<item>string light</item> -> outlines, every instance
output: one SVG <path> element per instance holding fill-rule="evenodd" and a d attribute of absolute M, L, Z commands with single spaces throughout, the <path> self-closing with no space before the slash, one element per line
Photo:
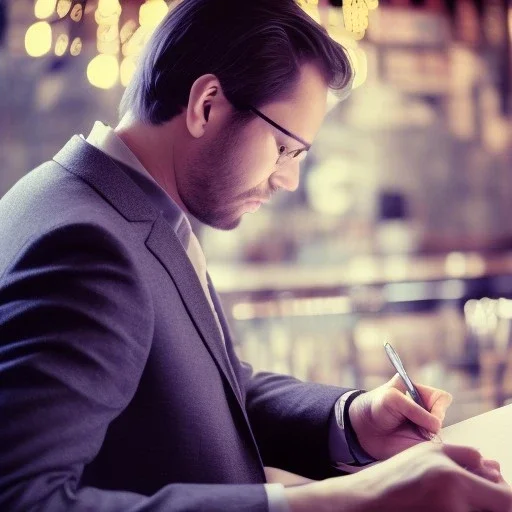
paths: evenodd
<path fill-rule="evenodd" d="M 60 34 L 58 38 L 57 39 L 55 46 L 55 55 L 59 56 L 59 57 L 63 56 L 66 51 L 68 47 L 69 41 L 69 36 L 66 34 Z"/>
<path fill-rule="evenodd" d="M 59 0 L 57 4 L 57 13 L 59 17 L 60 18 L 64 18 L 69 12 L 71 8 L 72 3 L 71 0 Z"/>
<path fill-rule="evenodd" d="M 71 19 L 75 22 L 80 22 L 83 16 L 83 8 L 81 4 L 76 4 L 71 11 L 70 15 Z"/>
<path fill-rule="evenodd" d="M 119 18 L 122 10 L 119 0 L 99 0 L 97 8 L 95 14 L 95 19 L 98 25 L 113 24 L 118 23 Z"/>
<path fill-rule="evenodd" d="M 95 19 L 98 25 L 97 34 L 97 47 L 99 55 L 92 59 L 87 68 L 87 76 L 92 85 L 106 89 L 114 86 L 120 78 L 123 87 L 128 84 L 136 67 L 136 58 L 155 29 L 173 7 L 179 4 L 181 0 L 172 0 L 169 7 L 165 0 L 145 0 L 139 10 L 139 27 L 136 20 L 128 20 L 120 30 L 119 24 L 122 8 L 119 0 L 98 0 L 95 12 Z M 357 47 L 357 40 L 368 26 L 368 11 L 378 7 L 378 0 L 347 0 L 344 4 L 344 8 L 335 11 L 339 16 L 335 16 L 331 8 L 328 26 L 331 36 L 345 47 L 350 55 L 355 71 L 354 88 L 365 82 L 367 66 L 364 51 Z M 47 19 L 56 12 L 60 19 L 69 16 L 76 23 L 83 21 L 84 8 L 82 3 L 75 3 L 71 0 L 36 0 L 34 6 L 35 15 L 40 19 Z M 52 27 L 46 22 L 41 21 L 33 24 L 27 31 L 25 38 L 26 53 L 34 57 L 44 56 L 52 49 Z M 82 50 L 82 41 L 78 36 L 70 42 L 69 36 L 62 34 L 56 39 L 55 54 L 62 57 L 68 49 L 72 56 L 78 56 Z M 326 5 L 326 0 L 298 0 L 301 7 L 319 22 L 319 8 Z M 351 44 L 346 43 L 349 35 Z"/>
<path fill-rule="evenodd" d="M 348 31 L 352 33 L 355 39 L 360 39 L 364 36 L 369 24 L 369 11 L 377 8 L 379 4 L 378 0 L 345 0 L 343 3 L 343 17 L 345 26 Z"/>
<path fill-rule="evenodd" d="M 53 14 L 55 10 L 56 0 L 37 0 L 34 8 L 35 16 L 39 19 L 45 19 L 49 17 Z"/>
<path fill-rule="evenodd" d="M 95 19 L 98 25 L 97 34 L 97 47 L 99 54 L 90 61 L 87 70 L 87 76 L 90 83 L 94 86 L 103 89 L 108 89 L 114 87 L 119 79 L 119 66 L 118 57 L 120 49 L 119 24 L 119 20 L 122 10 L 119 0 L 99 0 L 97 8 L 95 12 Z"/>
<path fill-rule="evenodd" d="M 123 26 L 120 31 L 120 42 L 123 44 L 127 42 L 133 35 L 137 28 L 137 23 L 133 20 L 128 20 Z"/>
<path fill-rule="evenodd" d="M 111 25 L 99 25 L 97 32 L 97 48 L 99 53 L 114 55 L 117 55 L 119 52 L 119 32 L 118 27 L 115 23 Z"/>
<path fill-rule="evenodd" d="M 99 0 L 98 3 L 97 12 L 102 16 L 108 17 L 114 15 L 119 15 L 121 12 L 121 8 L 119 0 Z"/>
<path fill-rule="evenodd" d="M 25 37 L 25 48 L 28 54 L 33 57 L 41 57 L 50 51 L 52 44 L 52 30 L 50 24 L 44 21 L 39 21 L 30 26 L 27 31 Z"/>
<path fill-rule="evenodd" d="M 81 53 L 82 49 L 82 41 L 80 37 L 76 37 L 72 42 L 70 46 L 70 54 L 73 56 L 77 56 Z"/>

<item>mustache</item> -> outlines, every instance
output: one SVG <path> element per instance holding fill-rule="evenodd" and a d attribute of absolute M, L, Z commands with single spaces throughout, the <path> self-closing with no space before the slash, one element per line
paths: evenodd
<path fill-rule="evenodd" d="M 266 192 L 255 189 L 250 190 L 240 196 L 241 199 L 255 199 L 267 202 L 272 198 L 272 196 L 276 194 L 281 188 L 280 186 L 276 186 L 270 185 L 268 190 Z"/>

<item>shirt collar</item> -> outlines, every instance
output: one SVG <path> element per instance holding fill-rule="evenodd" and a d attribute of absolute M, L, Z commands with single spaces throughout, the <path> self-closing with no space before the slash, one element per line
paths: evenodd
<path fill-rule="evenodd" d="M 153 179 L 152 177 L 135 155 L 111 127 L 101 122 L 96 121 L 86 141 L 113 158 Z"/>
<path fill-rule="evenodd" d="M 138 171 L 131 173 L 131 177 L 150 198 L 173 228 L 184 248 L 187 250 L 190 236 L 191 228 L 189 220 L 181 209 L 165 191 L 154 179 L 136 156 L 115 132 L 111 127 L 101 122 L 96 121 L 86 141 L 107 155 L 114 160 L 120 162 L 133 171 Z"/>

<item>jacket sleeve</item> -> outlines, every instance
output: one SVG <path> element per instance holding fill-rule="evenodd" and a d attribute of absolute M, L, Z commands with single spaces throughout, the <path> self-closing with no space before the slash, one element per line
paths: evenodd
<path fill-rule="evenodd" d="M 155 511 L 178 512 L 188 510 L 267 512 L 268 508 L 264 485 L 221 485 L 169 484 L 152 496 L 79 486 L 83 468 L 98 454 L 110 422 L 127 406 L 135 393 L 150 349 L 154 320 L 150 293 L 123 244 L 98 224 L 85 223 L 57 226 L 21 247 L 7 268 L 0 269 L 0 510 L 64 512 L 73 511 Z"/>
<path fill-rule="evenodd" d="M 335 404 L 342 394 L 350 389 L 313 383 L 306 383 L 289 376 L 270 373 L 260 373 L 253 375 L 251 367 L 245 363 L 241 363 L 244 386 L 246 394 L 246 406 L 250 422 L 265 465 L 281 468 L 314 479 L 322 479 L 334 476 L 339 476 L 340 472 L 332 464 L 329 446 L 329 436 Z"/>

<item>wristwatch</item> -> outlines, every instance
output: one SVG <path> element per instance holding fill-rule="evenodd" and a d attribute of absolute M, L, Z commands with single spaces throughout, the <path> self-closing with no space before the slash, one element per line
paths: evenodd
<path fill-rule="evenodd" d="M 346 393 L 340 397 L 335 408 L 336 421 L 339 427 L 344 433 L 348 449 L 350 453 L 351 460 L 344 461 L 342 462 L 350 466 L 364 466 L 373 463 L 377 460 L 370 455 L 363 449 L 358 440 L 354 429 L 350 421 L 349 410 L 351 404 L 357 397 L 367 392 L 363 390 L 355 390 Z"/>

